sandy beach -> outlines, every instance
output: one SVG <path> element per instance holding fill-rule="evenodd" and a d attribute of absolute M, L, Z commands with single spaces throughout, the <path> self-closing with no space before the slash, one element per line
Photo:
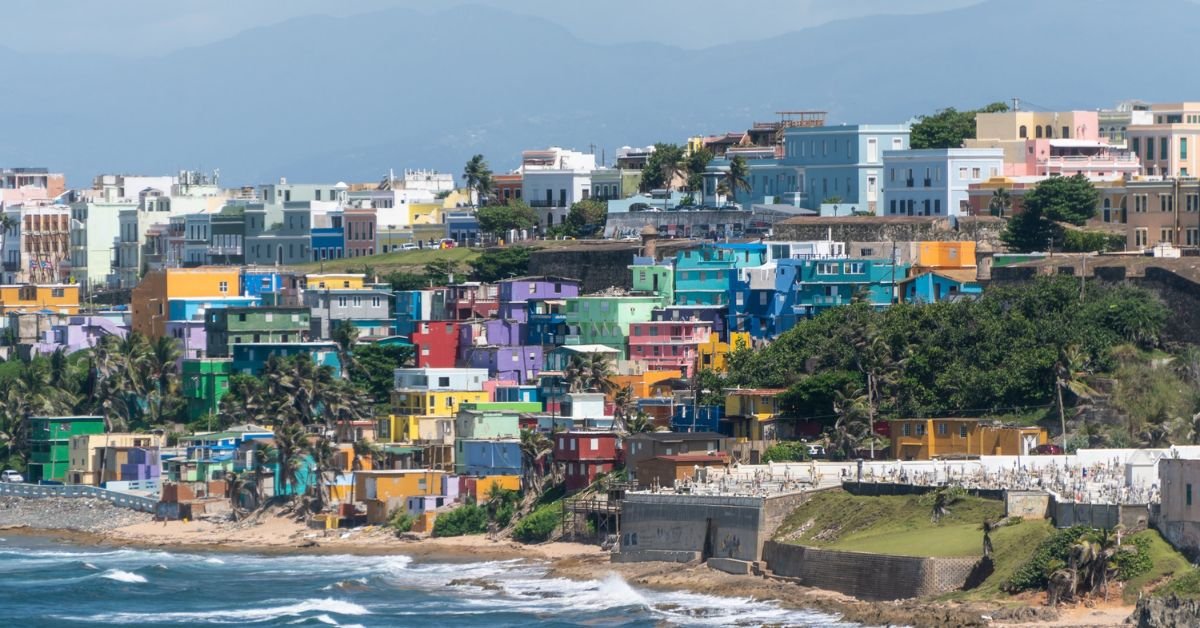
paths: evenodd
<path fill-rule="evenodd" d="M 715 571 L 702 564 L 648 563 L 611 563 L 607 552 L 594 545 L 556 542 L 528 546 L 508 540 L 494 540 L 482 535 L 447 538 L 430 538 L 413 535 L 396 536 L 391 530 L 375 527 L 341 530 L 313 530 L 289 517 L 264 514 L 253 520 L 234 523 L 203 521 L 142 522 L 96 533 L 10 528 L 5 533 L 48 535 L 76 544 L 122 546 L 171 550 L 255 553 L 387 555 L 404 554 L 420 561 L 530 560 L 549 564 L 551 576 L 580 580 L 597 579 L 616 573 L 635 586 L 659 590 L 684 590 L 702 594 L 771 600 L 790 607 L 813 609 L 841 615 L 848 620 L 870 625 L 956 626 L 1110 626 L 1122 624 L 1133 608 L 1114 604 L 1095 609 L 1081 605 L 1050 610 L 1038 596 L 1017 600 L 1011 605 L 946 603 L 911 600 L 892 602 L 865 602 L 834 592 L 804 587 L 793 583 L 757 576 L 736 576 Z"/>

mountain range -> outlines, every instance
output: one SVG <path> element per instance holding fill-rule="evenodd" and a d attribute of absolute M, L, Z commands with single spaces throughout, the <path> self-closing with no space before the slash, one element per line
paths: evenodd
<path fill-rule="evenodd" d="M 765 39 L 688 50 L 652 42 L 603 45 L 582 40 L 555 23 L 493 7 L 457 6 L 432 15 L 399 8 L 350 17 L 309 16 L 252 29 L 218 42 L 145 59 L 73 54 L 28 54 L 0 48 L 6 90 L 0 101 L 0 165 L 43 166 L 67 173 L 70 185 L 83 186 L 98 172 L 165 173 L 184 168 L 221 169 L 224 184 L 253 184 L 286 176 L 294 181 L 371 180 L 382 178 L 389 168 L 436 168 L 457 173 L 471 153 L 484 153 L 497 171 L 516 167 L 522 149 L 556 145 L 611 154 L 614 148 L 745 128 L 784 109 L 828 110 L 830 123 L 894 123 L 947 106 L 970 107 L 1019 96 L 1028 107 L 1060 110 L 1104 108 L 1128 97 L 1154 101 L 1187 101 L 1193 25 L 1200 22 L 1200 5 L 1181 0 L 990 0 L 975 5 L 934 14 L 854 18 Z M 769 20 L 731 5 L 717 20 Z"/>

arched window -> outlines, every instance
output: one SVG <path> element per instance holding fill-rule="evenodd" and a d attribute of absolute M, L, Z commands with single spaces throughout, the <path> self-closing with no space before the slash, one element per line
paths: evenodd
<path fill-rule="evenodd" d="M 1045 134 L 1047 139 L 1052 138 L 1053 136 L 1053 129 L 1051 125 L 1046 125 L 1045 130 Z"/>
<path fill-rule="evenodd" d="M 1043 130 L 1041 126 L 1037 125 L 1035 125 L 1035 132 L 1036 138 L 1043 138 Z"/>
<path fill-rule="evenodd" d="M 1028 137 L 1028 133 L 1027 128 L 1025 125 L 1023 125 L 1019 127 L 1019 137 L 1022 138 L 1026 138 Z"/>

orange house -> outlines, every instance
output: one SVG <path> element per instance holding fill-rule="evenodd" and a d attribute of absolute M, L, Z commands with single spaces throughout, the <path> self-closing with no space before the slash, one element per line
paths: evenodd
<path fill-rule="evenodd" d="M 927 460 L 939 458 L 976 457 L 983 455 L 1028 455 L 1038 446 L 1049 442 L 1045 428 L 1034 426 L 1002 425 L 986 419 L 968 418 L 940 418 L 936 419 L 913 419 L 893 420 L 888 422 L 892 444 L 892 455 L 898 460 Z"/>
<path fill-rule="evenodd" d="M 79 313 L 79 286 L 74 284 L 48 284 L 44 285 L 29 284 L 25 285 L 0 285 L 0 316 L 12 313 L 33 313 L 48 311 L 56 314 L 73 315 Z"/>
<path fill-rule="evenodd" d="M 168 302 L 173 299 L 194 298 L 214 298 L 235 297 L 240 294 L 240 269 L 224 267 L 198 267 L 194 268 L 172 268 L 150 271 L 132 291 L 131 299 L 132 321 L 132 330 L 151 338 L 157 338 L 165 335 L 168 318 Z"/>

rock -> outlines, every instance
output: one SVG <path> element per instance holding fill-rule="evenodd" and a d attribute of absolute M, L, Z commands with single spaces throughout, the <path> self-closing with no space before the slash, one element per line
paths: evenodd
<path fill-rule="evenodd" d="M 1193 626 L 1200 625 L 1200 600 L 1183 599 L 1173 595 L 1162 597 L 1145 596 L 1140 599 L 1130 619 L 1140 628 L 1164 628 L 1180 626 Z"/>
<path fill-rule="evenodd" d="M 451 580 L 448 584 L 450 586 L 471 586 L 480 588 L 485 590 L 498 591 L 502 590 L 500 586 L 490 581 L 480 578 L 464 578 Z"/>

